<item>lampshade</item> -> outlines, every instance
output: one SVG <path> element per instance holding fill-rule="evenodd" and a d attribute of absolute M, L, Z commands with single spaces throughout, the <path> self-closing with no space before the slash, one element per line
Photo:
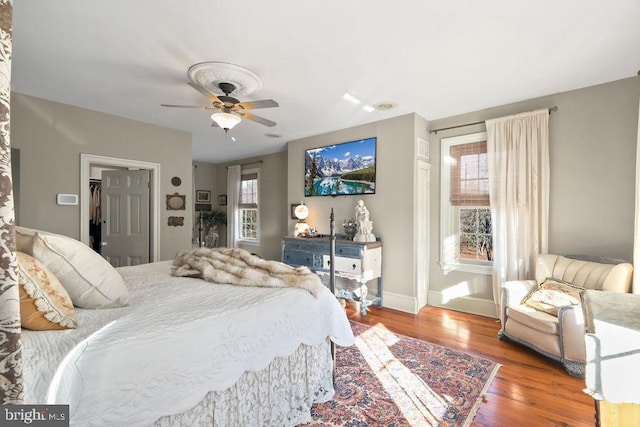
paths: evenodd
<path fill-rule="evenodd" d="M 307 206 L 302 203 L 296 207 L 294 211 L 295 216 L 300 220 L 303 220 L 307 218 L 309 214 L 309 210 Z"/>
<path fill-rule="evenodd" d="M 238 116 L 230 113 L 222 112 L 218 112 L 220 113 L 215 113 L 211 115 L 211 119 L 221 128 L 225 130 L 225 132 L 231 129 L 238 124 L 242 119 Z"/>
<path fill-rule="evenodd" d="M 310 231 L 309 225 L 301 220 L 301 221 L 297 222 L 294 227 L 294 234 L 293 232 L 294 237 L 305 236 L 309 235 L 309 229 Z"/>

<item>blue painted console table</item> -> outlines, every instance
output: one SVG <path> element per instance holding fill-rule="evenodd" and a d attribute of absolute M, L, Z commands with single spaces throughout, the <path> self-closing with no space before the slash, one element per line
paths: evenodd
<path fill-rule="evenodd" d="M 365 316 L 367 307 L 373 304 L 382 306 L 382 242 L 356 242 L 348 240 L 336 239 L 335 246 L 335 276 L 357 281 L 358 285 L 354 290 L 340 289 L 337 294 L 338 298 L 354 300 L 361 303 L 360 312 Z M 283 237 L 282 242 L 282 262 L 295 266 L 305 266 L 320 275 L 328 275 L 330 268 L 330 241 L 328 237 L 313 237 L 309 238 Z M 367 282 L 377 278 L 377 295 L 371 299 L 367 299 L 368 290 Z"/>

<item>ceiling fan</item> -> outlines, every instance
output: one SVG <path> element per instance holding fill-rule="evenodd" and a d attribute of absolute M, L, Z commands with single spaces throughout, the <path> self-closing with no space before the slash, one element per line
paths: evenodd
<path fill-rule="evenodd" d="M 276 107 L 280 106 L 277 102 L 271 99 L 255 101 L 241 102 L 230 95 L 237 89 L 233 83 L 221 82 L 217 85 L 224 95 L 217 96 L 205 87 L 189 81 L 188 84 L 212 102 L 211 106 L 196 106 L 161 104 L 162 107 L 196 108 L 210 110 L 220 110 L 211 116 L 212 122 L 212 127 L 220 127 L 226 132 L 231 129 L 240 122 L 242 118 L 248 119 L 269 127 L 273 127 L 277 124 L 272 121 L 253 114 L 246 110 Z"/>

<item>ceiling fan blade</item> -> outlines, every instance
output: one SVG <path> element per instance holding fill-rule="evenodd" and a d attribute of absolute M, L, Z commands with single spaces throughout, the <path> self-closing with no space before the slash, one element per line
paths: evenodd
<path fill-rule="evenodd" d="M 161 106 L 166 107 L 188 108 L 209 109 L 212 109 L 212 107 L 208 106 L 193 106 L 181 105 L 165 104 L 161 104 Z"/>
<path fill-rule="evenodd" d="M 252 101 L 245 102 L 241 102 L 236 104 L 246 110 L 253 109 L 265 108 L 278 107 L 279 105 L 277 102 L 271 99 L 266 100 Z"/>
<path fill-rule="evenodd" d="M 196 90 L 201 94 L 211 101 L 214 102 L 221 103 L 220 99 L 214 94 L 205 88 L 197 84 L 190 82 L 188 82 L 189 85 Z"/>
<path fill-rule="evenodd" d="M 272 127 L 276 125 L 276 122 L 257 116 L 251 113 L 241 111 L 237 113 L 243 118 L 251 120 L 259 123 L 269 127 Z"/>

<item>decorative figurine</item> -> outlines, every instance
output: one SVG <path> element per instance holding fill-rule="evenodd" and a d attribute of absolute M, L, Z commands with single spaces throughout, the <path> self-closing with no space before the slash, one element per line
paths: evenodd
<path fill-rule="evenodd" d="M 356 221 L 357 227 L 357 232 L 352 241 L 359 242 L 375 242 L 377 237 L 372 233 L 373 227 L 373 222 L 369 220 L 369 212 L 364 204 L 363 200 L 359 200 L 355 210 Z"/>

